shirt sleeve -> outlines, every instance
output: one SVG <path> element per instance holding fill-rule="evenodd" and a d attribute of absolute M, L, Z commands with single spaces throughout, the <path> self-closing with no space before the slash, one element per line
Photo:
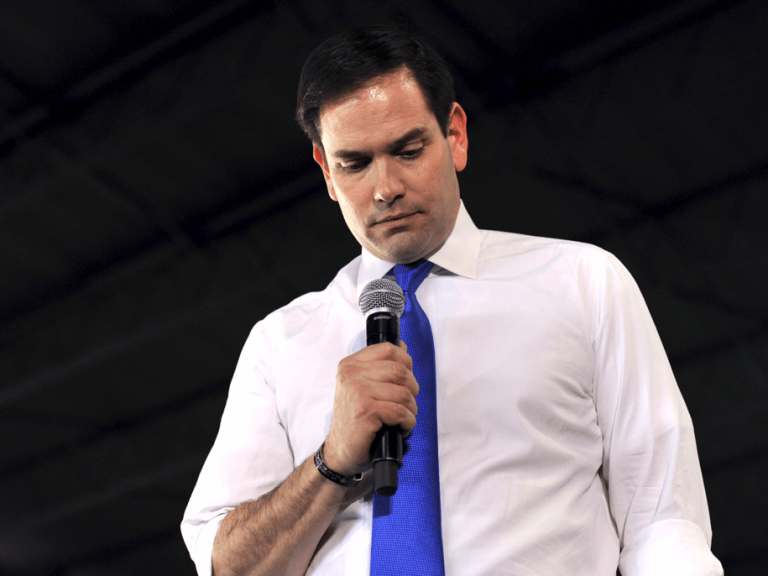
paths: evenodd
<path fill-rule="evenodd" d="M 599 423 L 603 436 L 603 472 L 611 511 L 621 543 L 620 569 L 623 576 L 715 576 L 723 574 L 722 567 L 710 551 L 711 537 L 710 520 L 691 419 L 677 385 L 659 337 L 641 293 L 630 274 L 616 258 L 608 254 L 601 273 L 593 277 L 593 334 L 595 353 L 595 399 Z"/>
<path fill-rule="evenodd" d="M 272 349 L 262 322 L 254 328 L 245 344 L 233 376 L 218 435 L 203 467 L 183 518 L 181 529 L 183 537 L 200 576 L 211 576 L 211 560 L 214 541 L 218 527 L 226 514 L 242 502 L 256 499 L 282 482 L 294 469 L 292 450 L 278 414 L 274 389 L 271 383 Z"/>

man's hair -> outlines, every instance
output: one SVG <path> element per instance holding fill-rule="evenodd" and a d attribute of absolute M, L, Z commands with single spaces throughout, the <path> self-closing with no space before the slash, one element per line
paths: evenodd
<path fill-rule="evenodd" d="M 305 63 L 299 81 L 296 118 L 302 129 L 313 142 L 322 148 L 319 122 L 322 107 L 340 100 L 375 79 L 406 67 L 416 80 L 429 108 L 434 115 L 445 137 L 446 136 L 450 112 L 456 97 L 453 78 L 445 62 L 432 47 L 408 33 L 386 26 L 351 29 L 327 39 L 312 52 Z"/>

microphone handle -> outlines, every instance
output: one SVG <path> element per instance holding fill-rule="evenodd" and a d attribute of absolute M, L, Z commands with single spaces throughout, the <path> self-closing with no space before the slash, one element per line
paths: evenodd
<path fill-rule="evenodd" d="M 402 464 L 404 444 L 400 427 L 384 426 L 378 431 L 370 450 L 370 458 L 374 473 L 374 491 L 381 496 L 391 496 L 396 493 L 398 485 L 398 471 Z M 367 345 L 389 342 L 399 347 L 400 342 L 399 317 L 393 312 L 379 311 L 370 314 L 366 320 L 366 327 Z"/>

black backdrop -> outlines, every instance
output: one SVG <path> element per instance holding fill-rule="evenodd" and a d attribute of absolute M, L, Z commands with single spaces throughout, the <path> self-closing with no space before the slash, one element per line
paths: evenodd
<path fill-rule="evenodd" d="M 16 575 L 194 574 L 177 529 L 183 508 L 216 432 L 231 373 L 250 326 L 269 311 L 308 290 L 320 289 L 358 252 L 292 118 L 296 80 L 307 52 L 328 35 L 352 24 L 396 22 L 421 34 L 444 54 L 455 73 L 461 102 L 469 113 L 469 167 L 460 177 L 463 199 L 478 226 L 593 242 L 617 254 L 635 276 L 648 301 L 695 423 L 714 529 L 713 548 L 730 576 L 763 574 L 767 571 L 765 482 L 768 469 L 768 275 L 766 271 L 768 184 L 768 6 L 760 0 L 610 1 L 606 0 L 370 2 L 138 0 L 5 0 L 0 12 L 0 573 Z"/>

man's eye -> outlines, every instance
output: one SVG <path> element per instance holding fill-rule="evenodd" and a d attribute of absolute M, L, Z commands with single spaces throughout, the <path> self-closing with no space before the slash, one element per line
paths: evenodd
<path fill-rule="evenodd" d="M 413 149 L 407 149 L 400 152 L 399 155 L 404 158 L 409 159 L 418 157 L 424 148 L 420 147 Z"/>
<path fill-rule="evenodd" d="M 369 165 L 369 160 L 360 160 L 358 161 L 353 161 L 342 164 L 341 167 L 344 171 L 351 172 L 357 172 L 362 170 Z"/>

